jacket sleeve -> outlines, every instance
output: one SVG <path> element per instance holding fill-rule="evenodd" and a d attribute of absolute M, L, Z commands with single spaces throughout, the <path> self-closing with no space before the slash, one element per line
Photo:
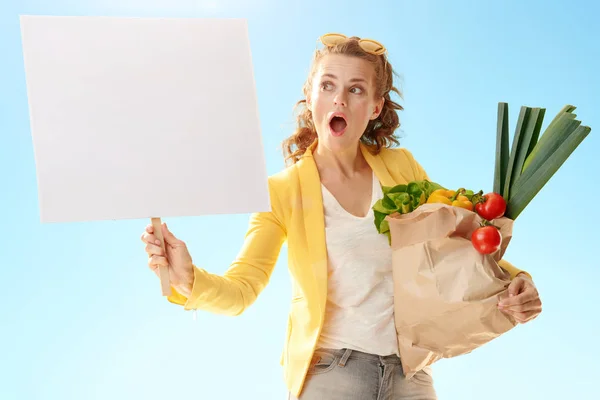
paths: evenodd
<path fill-rule="evenodd" d="M 201 268 L 194 266 L 194 280 L 191 295 L 187 298 L 172 288 L 173 294 L 167 298 L 171 303 L 183 305 L 185 310 L 198 309 L 218 314 L 234 316 L 239 315 L 251 305 L 266 286 L 269 280 L 280 253 L 281 248 L 286 238 L 286 232 L 284 224 L 276 215 L 275 209 L 279 209 L 278 199 L 269 183 L 272 211 L 252 214 L 242 247 L 235 260 L 223 275 L 212 274 Z"/>
<path fill-rule="evenodd" d="M 426 172 L 422 166 L 417 162 L 412 153 L 402 147 L 401 152 L 402 150 L 407 158 L 408 158 L 413 170 L 415 180 L 430 180 Z M 501 259 L 498 263 L 500 267 L 506 270 L 510 275 L 511 279 L 514 279 L 518 274 L 522 273 L 532 278 L 529 273 L 516 267 L 508 261 Z"/>

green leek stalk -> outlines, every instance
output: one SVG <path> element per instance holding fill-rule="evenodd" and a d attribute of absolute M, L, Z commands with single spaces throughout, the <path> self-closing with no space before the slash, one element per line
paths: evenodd
<path fill-rule="evenodd" d="M 554 118 L 540 137 L 540 134 L 546 109 L 541 108 L 521 107 L 512 143 L 512 147 L 508 156 L 508 107 L 506 103 L 499 103 L 498 114 L 496 149 L 496 159 L 494 177 L 494 192 L 502 194 L 507 203 L 507 209 L 505 216 L 513 220 L 517 218 L 591 131 L 590 127 L 581 125 L 581 121 L 576 120 L 576 115 L 571 113 L 577 108 L 571 105 L 566 105 Z"/>

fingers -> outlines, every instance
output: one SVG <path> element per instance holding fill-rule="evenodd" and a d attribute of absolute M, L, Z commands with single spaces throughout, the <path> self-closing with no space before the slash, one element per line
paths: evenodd
<path fill-rule="evenodd" d="M 519 323 L 526 323 L 536 318 L 542 312 L 542 303 L 539 297 L 539 294 L 535 286 L 530 280 L 515 278 L 509 287 L 508 294 L 513 296 L 502 299 L 498 304 L 498 308 L 503 312 L 511 316 Z M 519 293 L 516 295 L 513 293 Z"/>
<path fill-rule="evenodd" d="M 165 256 L 164 249 L 160 246 L 151 244 L 147 244 L 145 250 L 150 257 L 155 255 L 160 256 Z"/>
<path fill-rule="evenodd" d="M 151 234 L 146 232 L 147 233 L 142 234 L 140 239 L 141 239 L 143 243 L 150 244 L 161 245 L 161 242 L 157 239 L 155 235 Z"/>
<path fill-rule="evenodd" d="M 162 246 L 160 241 L 156 238 L 152 224 L 146 225 L 145 232 L 141 235 L 141 239 L 146 245 L 145 250 L 149 257 L 148 261 L 148 265 L 151 270 L 158 274 L 157 270 L 159 266 L 168 266 L 169 264 Z"/>
<path fill-rule="evenodd" d="M 522 292 L 525 288 L 526 282 L 525 280 L 520 278 L 521 277 L 516 277 L 518 278 L 513 279 L 508 288 L 508 292 L 509 296 L 516 296 Z"/>
<path fill-rule="evenodd" d="M 172 248 L 179 248 L 186 247 L 186 246 L 185 242 L 177 238 L 168 228 L 165 222 L 162 226 L 163 236 L 166 244 L 167 244 Z"/>
<path fill-rule="evenodd" d="M 502 300 L 498 303 L 498 306 L 508 309 L 528 303 L 534 301 L 539 301 L 539 296 L 537 290 L 531 288 L 520 294 L 516 296 L 506 298 Z"/>
<path fill-rule="evenodd" d="M 165 222 L 162 225 L 162 231 L 165 242 L 172 245 L 178 244 L 180 242 L 168 228 Z"/>
<path fill-rule="evenodd" d="M 165 252 L 159 240 L 151 233 L 148 232 L 150 231 L 154 232 L 151 224 L 146 227 L 146 233 L 142 234 L 141 239 L 146 245 L 145 250 L 149 257 L 156 256 L 165 256 Z"/>
<path fill-rule="evenodd" d="M 504 298 L 499 301 L 498 305 L 508 308 L 518 305 L 524 304 L 534 300 L 539 299 L 539 294 L 535 286 L 529 281 L 522 279 L 516 278 L 509 286 L 508 291 L 509 297 Z M 517 289 L 518 291 L 516 295 L 514 294 Z"/>
<path fill-rule="evenodd" d="M 522 324 L 530 321 L 538 317 L 541 312 L 541 308 L 537 309 L 523 312 L 505 311 L 505 313 L 511 315 L 517 322 Z"/>
<path fill-rule="evenodd" d="M 165 242 L 170 245 L 174 247 L 178 247 L 185 244 L 182 241 L 175 237 L 175 235 L 170 231 L 165 222 L 161 226 L 163 237 Z M 144 243 L 148 244 L 152 244 L 161 245 L 161 243 L 154 234 L 154 227 L 150 224 L 146 226 L 144 234 L 142 234 L 141 239 Z"/>
<path fill-rule="evenodd" d="M 514 313 L 520 313 L 532 311 L 541 311 L 542 305 L 540 298 L 536 298 L 536 299 L 522 303 L 509 306 L 503 306 L 499 305 L 499 310 L 506 311 Z"/>
<path fill-rule="evenodd" d="M 169 265 L 167 260 L 166 257 L 162 256 L 153 255 L 153 256 L 149 258 L 148 263 L 149 268 L 153 271 L 154 271 L 160 266 L 167 266 Z"/>

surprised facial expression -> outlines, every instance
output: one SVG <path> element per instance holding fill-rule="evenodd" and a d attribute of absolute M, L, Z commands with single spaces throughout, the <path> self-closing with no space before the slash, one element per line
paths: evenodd
<path fill-rule="evenodd" d="M 355 57 L 340 55 L 327 55 L 320 60 L 313 77 L 312 89 L 307 98 L 307 102 L 312 114 L 320 145 L 324 146 L 334 152 L 343 151 L 357 145 L 370 120 L 376 119 L 379 115 L 384 102 L 383 98 L 375 99 L 375 72 L 373 67 L 368 61 Z"/>

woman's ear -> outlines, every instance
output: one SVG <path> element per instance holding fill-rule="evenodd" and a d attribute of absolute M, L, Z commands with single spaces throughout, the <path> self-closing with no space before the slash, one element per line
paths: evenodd
<path fill-rule="evenodd" d="M 385 98 L 382 97 L 375 105 L 375 107 L 373 110 L 372 117 L 371 115 L 371 120 L 374 120 L 378 118 L 382 111 L 385 103 Z"/>
<path fill-rule="evenodd" d="M 305 100 L 306 102 L 306 106 L 308 110 L 312 112 L 312 106 L 311 99 L 310 95 L 307 95 Z"/>

